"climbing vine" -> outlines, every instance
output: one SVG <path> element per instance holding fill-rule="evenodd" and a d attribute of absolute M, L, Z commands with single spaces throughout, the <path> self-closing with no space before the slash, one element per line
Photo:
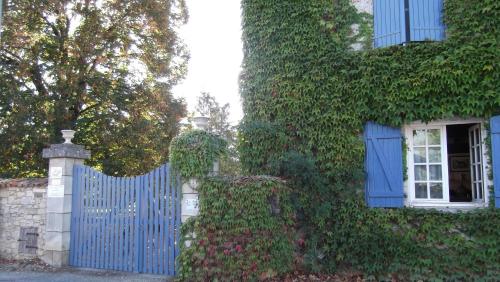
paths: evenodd
<path fill-rule="evenodd" d="M 211 173 L 215 161 L 220 157 L 227 153 L 227 142 L 223 139 L 211 133 L 201 130 L 189 130 L 174 138 L 171 143 L 170 154 L 170 161 L 172 165 L 180 174 L 184 178 L 196 177 L 199 178 L 206 176 L 210 171 Z"/>
<path fill-rule="evenodd" d="M 260 176 L 256 177 L 222 178 L 206 178 L 198 188 L 200 201 L 200 211 L 199 216 L 192 218 L 182 226 L 181 254 L 178 259 L 179 271 L 179 278 L 186 281 L 244 281 L 269 278 L 285 273 L 292 269 L 293 257 L 294 214 L 290 204 L 289 190 L 282 181 L 276 178 Z"/>
<path fill-rule="evenodd" d="M 489 117 L 500 112 L 500 49 L 498 45 L 500 18 L 500 2 L 493 0 L 478 1 L 446 0 L 444 21 L 447 27 L 447 39 L 441 42 L 421 42 L 364 51 L 355 51 L 350 47 L 361 39 L 352 34 L 352 25 L 360 24 L 365 35 L 368 28 L 349 0 L 287 1 L 242 0 L 243 22 L 244 59 L 241 86 L 245 116 L 240 133 L 240 155 L 243 166 L 250 173 L 268 173 L 290 177 L 293 189 L 298 196 L 297 207 L 303 214 L 301 225 L 307 232 L 305 261 L 310 270 L 334 271 L 343 265 L 380 277 L 394 273 L 410 279 L 453 278 L 465 280 L 481 277 L 488 279 L 499 275 L 500 263 L 499 211 L 492 209 L 457 214 L 411 209 L 386 210 L 366 208 L 362 194 L 364 150 L 362 137 L 363 125 L 370 120 L 396 127 L 415 120 L 427 121 L 455 117 Z M 286 167 L 292 155 L 303 155 L 304 165 L 316 167 L 307 171 L 318 171 L 325 186 L 309 185 L 308 175 L 302 173 L 304 166 Z"/>

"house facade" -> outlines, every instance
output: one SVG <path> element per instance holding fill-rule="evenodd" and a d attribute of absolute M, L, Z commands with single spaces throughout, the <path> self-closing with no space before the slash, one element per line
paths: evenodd
<path fill-rule="evenodd" d="M 295 189 L 305 203 L 303 225 L 311 232 L 307 250 L 312 265 L 334 270 L 346 265 L 368 274 L 400 274 L 408 280 L 496 280 L 499 274 L 498 252 L 499 216 L 499 156 L 500 73 L 498 67 L 500 56 L 498 45 L 500 18 L 499 1 L 433 0 L 356 0 L 280 1 L 242 0 L 244 57 L 241 84 L 244 115 L 240 157 L 243 167 L 251 172 L 280 175 L 283 171 L 273 169 L 273 165 L 281 162 L 285 168 L 294 165 L 290 173 L 281 175 L 303 179 Z M 380 276 L 378 280 L 391 280 L 396 276 Z"/>
<path fill-rule="evenodd" d="M 458 0 L 344 0 L 335 2 L 321 1 L 305 5 L 281 2 L 270 4 L 243 2 L 243 27 L 245 55 L 241 86 L 246 121 L 271 122 L 283 128 L 288 139 L 283 150 L 295 150 L 312 154 L 327 177 L 342 175 L 352 179 L 351 171 L 362 170 L 365 176 L 365 200 L 369 207 L 414 207 L 448 209 L 469 209 L 486 207 L 490 204 L 500 205 L 495 199 L 500 194 L 498 149 L 498 119 L 500 104 L 497 36 L 498 10 L 492 1 L 478 3 Z M 264 148 L 265 142 L 254 146 Z M 266 150 L 279 150 L 270 146 Z"/>

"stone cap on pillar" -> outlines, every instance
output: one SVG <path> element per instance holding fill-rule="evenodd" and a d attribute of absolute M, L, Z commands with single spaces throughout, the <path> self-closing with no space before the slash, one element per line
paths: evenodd
<path fill-rule="evenodd" d="M 89 159 L 91 155 L 89 150 L 84 149 L 84 146 L 71 143 L 71 138 L 72 140 L 75 131 L 66 130 L 62 130 L 63 136 L 65 143 L 59 144 L 54 144 L 47 148 L 43 149 L 42 156 L 44 158 L 63 158 L 84 159 Z"/>

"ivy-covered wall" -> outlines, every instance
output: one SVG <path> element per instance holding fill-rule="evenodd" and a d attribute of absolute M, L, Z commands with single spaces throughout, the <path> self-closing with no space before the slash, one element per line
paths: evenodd
<path fill-rule="evenodd" d="M 493 209 L 461 214 L 448 214 L 407 209 L 391 210 L 366 209 L 362 195 L 364 146 L 361 135 L 365 122 L 371 120 L 384 124 L 398 126 L 417 120 L 427 121 L 455 117 L 488 117 L 500 112 L 500 49 L 498 45 L 500 20 L 500 2 L 495 0 L 445 0 L 444 20 L 447 26 L 447 39 L 442 42 L 423 42 L 372 50 L 354 51 L 350 47 L 370 30 L 364 27 L 361 34 L 353 34 L 351 27 L 355 24 L 366 26 L 366 16 L 358 13 L 349 0 L 286 1 L 242 0 L 244 56 L 241 90 L 245 115 L 240 138 L 240 151 L 242 163 L 249 172 L 283 175 L 282 161 L 293 152 L 307 156 L 329 184 L 324 194 L 305 216 L 309 221 L 308 246 L 314 255 L 309 255 L 311 269 L 335 270 L 342 266 L 348 266 L 372 274 L 399 272 L 411 277 L 453 277 L 460 279 L 475 277 L 493 277 L 500 274 L 500 237 L 499 212 Z M 302 205 L 307 202 L 307 195 L 302 195 Z M 308 181 L 294 181 L 306 187 Z"/>
<path fill-rule="evenodd" d="M 291 271 L 293 262 L 294 215 L 290 200 L 289 191 L 284 182 L 277 178 L 265 176 L 226 178 L 217 177 L 205 178 L 198 189 L 200 200 L 200 214 L 188 220 L 182 227 L 183 242 L 181 242 L 181 254 L 178 260 L 178 277 L 184 281 L 244 281 L 269 278 Z M 186 240 L 190 242 L 186 248 Z"/>

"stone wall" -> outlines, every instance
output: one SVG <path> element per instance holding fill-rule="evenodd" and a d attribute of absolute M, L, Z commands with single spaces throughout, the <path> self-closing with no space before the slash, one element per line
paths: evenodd
<path fill-rule="evenodd" d="M 373 0 L 351 0 L 351 3 L 356 7 L 359 12 L 363 12 L 371 14 L 373 14 Z"/>
<path fill-rule="evenodd" d="M 46 203 L 47 179 L 43 178 L 35 178 L 33 179 L 4 179 L 0 180 L 0 257 L 7 259 L 20 259 L 38 257 L 42 257 L 44 250 L 45 236 L 44 236 L 46 221 Z"/>
<path fill-rule="evenodd" d="M 363 13 L 373 14 L 373 1 L 371 0 L 351 0 L 351 2 L 358 11 L 358 12 Z M 358 42 L 351 45 L 351 48 L 356 51 L 359 51 L 364 49 L 363 44 L 364 38 L 361 38 Z M 359 33 L 359 28 L 360 28 L 359 24 L 355 24 L 351 26 L 354 35 Z"/>

